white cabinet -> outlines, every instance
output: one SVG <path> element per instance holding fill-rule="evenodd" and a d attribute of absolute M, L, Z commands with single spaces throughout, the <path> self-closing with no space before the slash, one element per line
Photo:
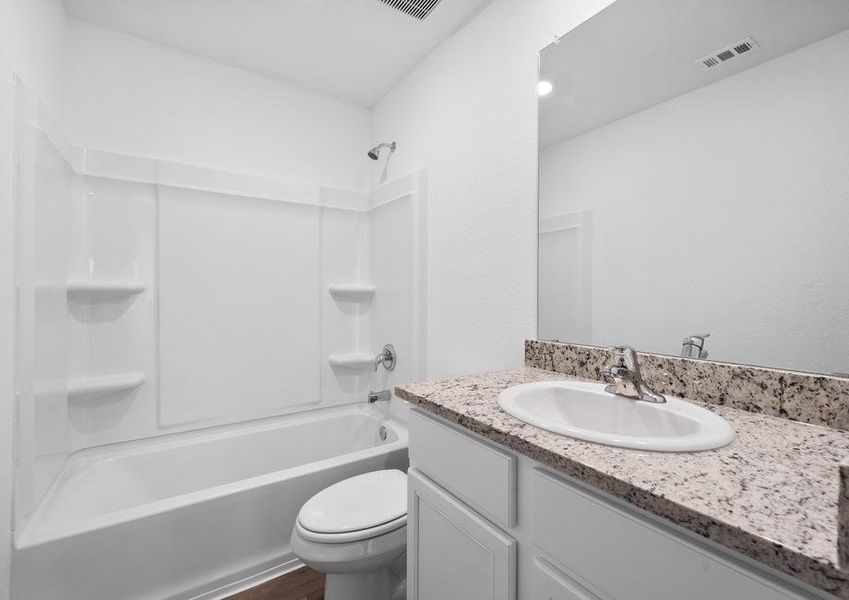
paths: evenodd
<path fill-rule="evenodd" d="M 478 439 L 455 426 L 426 414 L 417 408 L 410 412 L 410 439 L 415 439 L 415 444 L 410 445 L 410 457 L 417 470 L 422 473 L 479 513 L 503 527 L 515 526 L 516 514 L 516 485 L 517 456 L 488 442 Z"/>
<path fill-rule="evenodd" d="M 533 541 L 535 546 L 556 560 L 575 579 L 610 598 L 626 600 L 656 600 L 660 598 L 678 598 L 692 600 L 744 599 L 749 600 L 798 600 L 802 597 L 765 578 L 733 558 L 694 543 L 631 509 L 541 469 L 536 469 L 533 474 Z"/>
<path fill-rule="evenodd" d="M 545 560 L 538 558 L 534 560 L 534 585 L 533 600 L 599 600 L 597 596 L 593 595 L 579 584 L 558 570 Z"/>
<path fill-rule="evenodd" d="M 415 470 L 411 469 L 409 475 L 408 544 L 408 600 L 513 600 L 516 596 L 516 542 Z"/>
<path fill-rule="evenodd" d="M 443 420 L 416 410 L 411 417 L 408 534 L 408 599 L 413 600 L 687 600 L 786 600 L 823 599 L 832 597 L 765 566 L 756 565 L 736 553 L 558 473 Z"/>

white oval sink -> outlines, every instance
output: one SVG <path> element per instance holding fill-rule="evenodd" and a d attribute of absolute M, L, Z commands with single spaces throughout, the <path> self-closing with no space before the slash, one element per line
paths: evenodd
<path fill-rule="evenodd" d="M 499 406 L 517 419 L 552 432 L 583 440 L 619 447 L 644 450 L 688 452 L 715 449 L 732 443 L 736 433 L 726 420 L 712 412 L 676 397 L 667 396 L 667 402 L 659 404 L 631 399 L 606 392 L 604 383 L 569 381 L 549 381 L 523 384 L 505 389 L 498 397 Z"/>

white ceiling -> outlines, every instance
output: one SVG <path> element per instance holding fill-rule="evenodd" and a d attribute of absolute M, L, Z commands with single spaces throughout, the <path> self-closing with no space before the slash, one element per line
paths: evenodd
<path fill-rule="evenodd" d="M 388 7 L 378 0 L 63 0 L 69 15 L 150 41 L 170 46 L 232 66 L 252 71 L 368 107 L 375 103 L 435 47 L 470 20 L 492 0 L 443 0 L 426 19 L 420 21 Z"/>
<path fill-rule="evenodd" d="M 690 0 L 683 2 L 664 0 L 620 0 L 543 50 L 541 62 L 541 78 L 554 82 L 554 92 L 540 99 L 540 147 L 544 148 L 704 86 L 849 28 L 849 0 Z M 759 46 L 758 50 L 740 56 L 707 71 L 694 62 L 750 35 Z"/>

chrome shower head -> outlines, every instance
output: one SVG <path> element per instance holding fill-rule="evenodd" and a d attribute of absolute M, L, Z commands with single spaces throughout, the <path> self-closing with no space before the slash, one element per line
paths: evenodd
<path fill-rule="evenodd" d="M 391 153 L 396 150 L 396 142 L 390 143 L 382 143 L 374 147 L 368 151 L 368 156 L 373 160 L 378 160 L 381 149 L 385 148 L 389 148 Z"/>

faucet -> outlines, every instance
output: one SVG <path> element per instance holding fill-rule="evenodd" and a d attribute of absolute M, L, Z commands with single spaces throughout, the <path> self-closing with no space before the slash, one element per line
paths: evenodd
<path fill-rule="evenodd" d="M 638 400 L 655 403 L 666 403 L 666 398 L 662 395 L 651 390 L 643 380 L 639 367 L 636 351 L 631 346 L 622 346 L 612 348 L 615 354 L 616 364 L 609 366 L 602 370 L 602 375 L 614 382 L 604 388 L 606 392 Z"/>
<path fill-rule="evenodd" d="M 377 355 L 374 360 L 374 370 L 376 373 L 381 365 L 388 371 L 393 371 L 396 365 L 397 359 L 397 355 L 394 346 L 391 344 L 386 344 L 383 348 L 380 354 Z"/>
<path fill-rule="evenodd" d="M 370 404 L 382 401 L 390 401 L 392 397 L 392 392 L 389 390 L 383 390 L 378 392 L 370 391 L 368 397 L 368 401 Z"/>
<path fill-rule="evenodd" d="M 710 335 L 710 333 L 705 333 L 703 334 L 696 334 L 689 336 L 683 340 L 682 345 L 681 357 L 688 358 L 693 358 L 704 359 L 708 357 L 708 352 L 704 348 L 706 340 Z"/>

